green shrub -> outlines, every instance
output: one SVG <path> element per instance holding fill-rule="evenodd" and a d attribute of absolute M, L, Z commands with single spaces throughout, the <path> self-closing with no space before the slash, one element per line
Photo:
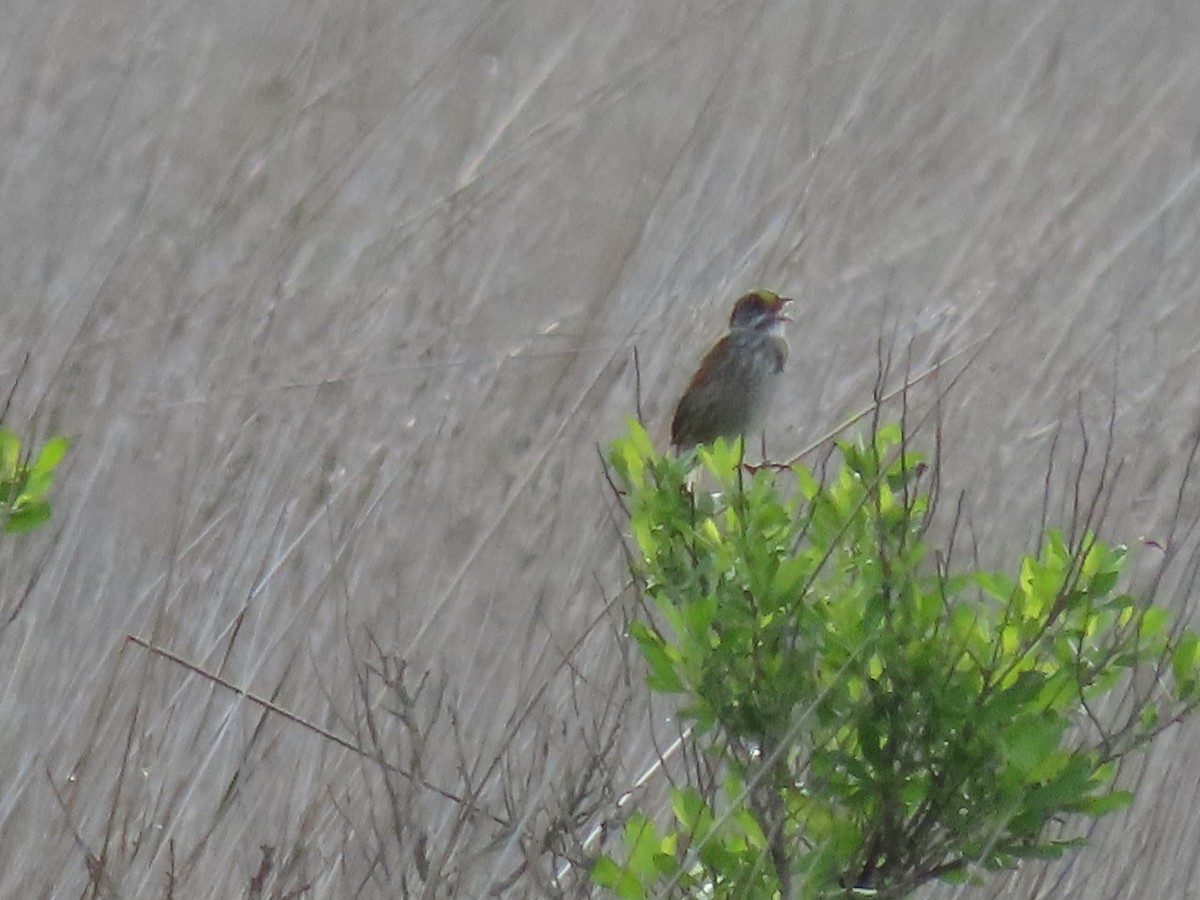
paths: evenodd
<path fill-rule="evenodd" d="M 45 497 L 53 483 L 53 471 L 65 454 L 68 444 L 66 438 L 56 437 L 46 442 L 31 461 L 23 455 L 19 437 L 7 427 L 0 426 L 0 530 L 9 533 L 18 533 L 33 529 L 47 521 L 51 513 L 50 506 Z"/>
<path fill-rule="evenodd" d="M 1200 671 L 1200 638 L 1170 625 L 1166 610 L 1118 589 L 1126 552 L 1086 533 L 1071 543 L 1058 531 L 1047 531 L 1038 554 L 1021 558 L 1013 575 L 967 569 L 951 572 L 945 554 L 928 546 L 928 465 L 906 446 L 899 427 L 884 425 L 868 440 L 842 443 L 832 473 L 822 480 L 801 465 L 742 474 L 736 445 L 717 444 L 681 458 L 660 456 L 635 422 L 607 456 L 628 515 L 632 569 L 647 611 L 629 628 L 645 659 L 651 690 L 679 696 L 678 716 L 718 775 L 714 786 L 676 782 L 668 820 L 637 811 L 624 824 L 620 850 L 595 861 L 591 879 L 621 897 L 903 897 L 928 880 L 960 881 L 1034 857 L 1056 856 L 1079 842 L 1077 825 L 1126 805 L 1130 794 L 1113 788 L 1117 761 L 1195 707 Z M 698 462 L 720 491 L 689 491 L 684 482 Z M 1102 718 L 1099 700 L 1119 688 L 1129 694 L 1118 712 Z"/>

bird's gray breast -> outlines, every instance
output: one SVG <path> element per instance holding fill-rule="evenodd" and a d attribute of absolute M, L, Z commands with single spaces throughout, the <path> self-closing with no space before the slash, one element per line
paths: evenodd
<path fill-rule="evenodd" d="M 775 374 L 781 373 L 785 367 L 788 357 L 788 345 L 786 340 L 782 336 L 776 335 L 770 335 L 768 338 L 770 350 L 769 351 L 773 356 Z"/>

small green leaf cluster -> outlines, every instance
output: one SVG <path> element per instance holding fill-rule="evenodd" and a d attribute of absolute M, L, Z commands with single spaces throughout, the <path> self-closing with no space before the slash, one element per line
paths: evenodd
<path fill-rule="evenodd" d="M 622 896 L 831 897 L 869 890 L 877 897 L 902 897 L 929 879 L 962 880 L 984 869 L 1012 866 L 1024 858 L 1057 855 L 1078 842 L 1048 835 L 1048 825 L 1070 814 L 1096 817 L 1127 804 L 1130 795 L 1113 789 L 1117 761 L 1194 707 L 1200 696 L 1200 639 L 1191 631 L 1170 627 L 1167 611 L 1117 590 L 1126 554 L 1089 533 L 1072 542 L 1049 530 L 1038 553 L 1019 560 L 1016 577 L 982 570 L 948 571 L 944 555 L 927 546 L 927 462 L 908 448 L 898 426 L 884 425 L 866 439 L 838 444 L 837 466 L 822 480 L 802 465 L 743 473 L 738 446 L 719 442 L 679 458 L 658 455 L 641 427 L 634 422 L 607 457 L 628 513 L 633 569 L 647 612 L 629 628 L 647 664 L 649 687 L 680 697 L 679 715 L 724 774 L 719 788 L 702 793 L 694 787 L 675 787 L 670 826 L 658 826 L 643 813 L 625 823 L 623 852 L 597 860 L 592 881 Z M 1156 676 L 1119 721 L 1101 719 L 1097 703 L 1141 669 Z M 690 491 L 685 482 L 697 463 L 719 486 L 718 492 Z"/>
<path fill-rule="evenodd" d="M 644 812 L 636 811 L 625 821 L 621 836 L 625 854 L 622 864 L 607 856 L 600 856 L 591 870 L 592 881 L 623 898 L 641 898 L 659 895 L 663 886 L 670 884 L 678 895 L 689 897 L 715 896 L 710 871 L 725 873 L 720 892 L 725 896 L 747 897 L 770 896 L 777 889 L 774 874 L 767 866 L 751 864 L 763 858 L 766 841 L 757 821 L 747 809 L 732 809 L 719 818 L 697 788 L 685 786 L 670 789 L 670 799 L 675 826 L 663 832 Z M 694 850 L 696 862 L 689 870 L 682 869 L 679 860 Z M 726 790 L 735 790 L 737 786 L 727 785 Z"/>
<path fill-rule="evenodd" d="M 53 472 L 67 450 L 68 443 L 65 437 L 55 437 L 46 442 L 31 460 L 24 455 L 19 437 L 7 427 L 0 426 L 0 530 L 10 533 L 24 532 L 37 527 L 49 519 L 51 512 L 49 503 L 45 498 L 53 482 Z"/>

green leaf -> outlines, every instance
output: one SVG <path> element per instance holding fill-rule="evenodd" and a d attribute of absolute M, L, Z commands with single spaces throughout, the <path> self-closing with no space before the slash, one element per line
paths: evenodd
<path fill-rule="evenodd" d="M 34 472 L 31 468 L 28 479 L 25 484 L 19 500 L 39 500 L 48 492 L 53 482 L 53 474 L 47 471 Z"/>
<path fill-rule="evenodd" d="M 1158 721 L 1159 717 L 1159 710 L 1154 704 L 1148 704 L 1141 709 L 1138 716 L 1139 726 L 1143 732 L 1147 733 L 1151 732 Z"/>
<path fill-rule="evenodd" d="M 1074 809 L 1098 786 L 1092 778 L 1093 763 L 1088 755 L 1076 753 L 1056 777 L 1045 783 L 1030 786 L 1025 795 L 1025 811 L 1023 815 L 1031 825 L 1030 831 L 1039 830 L 1045 817 L 1066 809 Z"/>
<path fill-rule="evenodd" d="M 945 870 L 938 875 L 938 879 L 944 883 L 953 884 L 966 884 L 969 879 L 969 871 L 965 864 L 961 866 Z"/>
<path fill-rule="evenodd" d="M 762 831 L 759 823 L 747 809 L 739 808 L 732 813 L 731 820 L 738 826 L 740 833 L 740 842 L 747 850 L 762 850 L 766 845 L 766 838 Z M 732 796 L 739 797 L 739 793 Z"/>
<path fill-rule="evenodd" d="M 659 634 L 640 621 L 630 623 L 629 632 L 637 642 L 649 669 L 647 676 L 647 684 L 653 690 L 665 693 L 679 693 L 685 689 L 676 669 L 676 660 L 678 651 L 668 645 Z"/>
<path fill-rule="evenodd" d="M 1058 568 L 1026 556 L 1022 562 L 1019 582 L 1024 601 L 1021 613 L 1024 618 L 1029 619 L 1041 620 L 1045 615 L 1054 601 L 1063 582 L 1063 574 Z"/>
<path fill-rule="evenodd" d="M 1162 632 L 1170 616 L 1165 609 L 1155 606 L 1150 606 L 1143 611 L 1141 618 L 1139 632 L 1142 639 L 1154 637 Z"/>
<path fill-rule="evenodd" d="M 21 447 L 19 438 L 14 432 L 5 427 L 0 427 L 0 480 L 12 480 L 16 476 L 19 465 Z"/>
<path fill-rule="evenodd" d="M 686 602 L 679 611 L 678 621 L 688 635 L 694 638 L 706 638 L 713 624 L 717 610 L 716 597 L 706 596 Z"/>
<path fill-rule="evenodd" d="M 54 469 L 63 457 L 69 445 L 68 439 L 60 436 L 51 439 L 45 443 L 30 466 L 30 471 L 34 473 L 48 473 Z"/>
<path fill-rule="evenodd" d="M 1020 718 L 1013 722 L 1001 732 L 1000 738 L 1003 757 L 1022 775 L 1026 775 L 1035 769 L 1046 755 L 1058 748 L 1065 725 L 1060 719 L 1046 716 Z"/>
<path fill-rule="evenodd" d="M 1077 839 L 1050 841 L 1039 843 L 1021 850 L 1020 857 L 1030 859 L 1056 859 L 1061 858 L 1066 850 L 1073 849 L 1086 845 L 1086 841 L 1082 839 Z"/>
<path fill-rule="evenodd" d="M 729 484 L 732 476 L 736 473 L 742 458 L 742 442 L 741 437 L 728 441 L 723 438 L 717 438 L 711 445 L 701 445 L 698 449 L 698 457 L 704 467 L 713 474 L 724 484 Z"/>
<path fill-rule="evenodd" d="M 1016 586 L 1011 578 L 1003 573 L 987 572 L 980 572 L 974 573 L 973 579 L 977 586 L 990 596 L 996 599 L 1006 603 L 1010 600 L 1016 590 Z"/>
<path fill-rule="evenodd" d="M 795 556 L 783 561 L 775 570 L 770 589 L 770 595 L 786 602 L 792 598 L 796 590 L 807 580 L 812 576 L 812 561 L 804 556 Z"/>
<path fill-rule="evenodd" d="M 1073 804 L 1073 809 L 1089 816 L 1098 817 L 1114 811 L 1122 809 L 1129 805 L 1133 796 L 1130 791 L 1113 791 L 1100 795 L 1087 797 Z"/>
<path fill-rule="evenodd" d="M 628 868 L 633 871 L 647 873 L 656 871 L 655 857 L 661 853 L 661 839 L 654 824 L 645 814 L 639 812 L 633 814 L 626 823 L 623 834 L 628 854 Z"/>
<path fill-rule="evenodd" d="M 1194 632 L 1187 630 L 1182 635 L 1172 655 L 1171 662 L 1173 674 L 1176 682 L 1180 683 L 1197 677 L 1197 667 L 1200 660 L 1200 637 Z"/>
<path fill-rule="evenodd" d="M 1070 763 L 1073 757 L 1072 751 L 1054 749 L 1047 753 L 1027 772 L 1026 777 L 1028 781 L 1044 781 L 1052 779 L 1060 775 Z"/>
<path fill-rule="evenodd" d="M 793 467 L 793 471 L 797 480 L 797 487 L 801 495 L 805 500 L 812 501 L 820 492 L 821 488 L 809 469 L 801 464 L 797 464 Z"/>
<path fill-rule="evenodd" d="M 687 788 L 675 788 L 671 790 L 671 801 L 672 809 L 682 831 L 695 835 L 701 816 L 706 812 L 706 807 L 697 790 L 688 786 Z"/>
<path fill-rule="evenodd" d="M 970 637 L 978 636 L 977 627 L 983 612 L 968 603 L 954 603 L 950 610 L 949 618 L 954 632 L 960 641 Z"/>
<path fill-rule="evenodd" d="M 899 423 L 890 422 L 881 424 L 878 428 L 875 435 L 875 445 L 879 450 L 881 456 L 890 448 L 899 444 L 902 442 L 902 432 Z"/>
<path fill-rule="evenodd" d="M 24 506 L 10 515 L 3 525 L 3 531 L 9 533 L 20 533 L 29 531 L 45 523 L 52 516 L 49 504 L 43 501 L 37 501 Z"/>
<path fill-rule="evenodd" d="M 645 459 L 651 459 L 657 455 L 646 429 L 635 418 L 628 418 L 627 423 L 627 438 L 630 448 L 635 451 L 638 456 Z"/>
<path fill-rule="evenodd" d="M 610 889 L 620 900 L 642 900 L 649 895 L 632 873 L 618 865 L 611 857 L 605 855 L 598 858 L 593 865 L 590 873 L 592 881 L 600 887 Z"/>
<path fill-rule="evenodd" d="M 1102 572 L 1093 577 L 1088 585 L 1089 592 L 1095 597 L 1100 597 L 1109 593 L 1116 584 L 1121 574 L 1119 570 Z"/>

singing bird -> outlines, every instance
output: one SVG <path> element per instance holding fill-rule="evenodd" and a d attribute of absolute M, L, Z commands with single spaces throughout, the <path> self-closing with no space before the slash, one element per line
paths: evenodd
<path fill-rule="evenodd" d="M 788 344 L 783 335 L 784 324 L 791 319 L 783 313 L 784 305 L 793 301 L 766 290 L 756 290 L 740 298 L 733 307 L 728 332 L 716 342 L 703 358 L 676 407 L 671 426 L 671 443 L 679 452 L 721 437 L 728 439 L 753 433 L 762 427 L 788 355 Z"/>

